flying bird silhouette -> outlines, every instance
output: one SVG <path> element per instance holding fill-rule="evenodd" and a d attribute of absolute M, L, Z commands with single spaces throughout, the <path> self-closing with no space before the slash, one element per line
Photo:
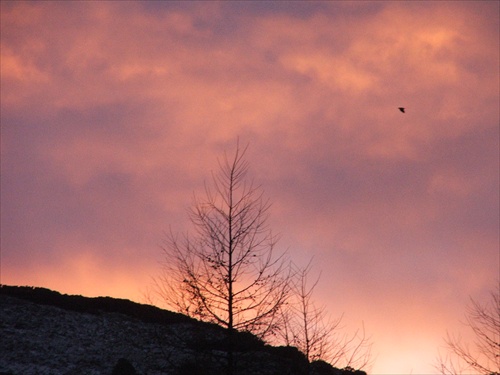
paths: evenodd
<path fill-rule="evenodd" d="M 405 113 L 405 109 L 406 108 L 402 107 L 397 108 L 403 113 Z"/>

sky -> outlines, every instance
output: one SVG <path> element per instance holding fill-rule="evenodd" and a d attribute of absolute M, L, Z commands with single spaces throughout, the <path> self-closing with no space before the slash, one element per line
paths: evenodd
<path fill-rule="evenodd" d="M 371 374 L 432 374 L 447 331 L 467 335 L 462 324 L 470 297 L 483 302 L 498 282 L 500 270 L 499 239 L 499 1 L 484 1 L 178 2 L 19 2 L 1 1 L 1 284 L 44 286 L 64 293 L 125 298 L 141 302 L 160 271 L 161 247 L 169 228 L 178 233 L 190 229 L 187 212 L 225 152 L 234 153 L 237 139 L 248 147 L 249 174 L 272 203 L 268 225 L 279 235 L 278 251 L 286 251 L 295 263 L 305 266 L 311 258 L 319 280 L 315 297 L 335 317 L 343 315 L 344 329 L 350 333 L 363 326 L 373 342 L 374 363 Z"/>

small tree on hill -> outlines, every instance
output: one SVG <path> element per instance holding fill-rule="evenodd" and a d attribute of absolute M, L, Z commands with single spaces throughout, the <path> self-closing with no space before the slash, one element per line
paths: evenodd
<path fill-rule="evenodd" d="M 232 332 L 236 330 L 249 331 L 263 339 L 276 330 L 279 320 L 279 310 L 289 296 L 291 272 L 284 255 L 275 256 L 276 238 L 269 229 L 266 222 L 270 205 L 263 197 L 262 191 L 247 179 L 248 164 L 244 158 L 246 148 L 242 150 L 238 144 L 234 157 L 230 158 L 226 155 L 219 163 L 219 172 L 212 175 L 212 187 L 206 185 L 203 199 L 196 197 L 189 216 L 194 232 L 180 236 L 169 233 L 164 250 L 165 259 L 162 276 L 156 280 L 156 285 L 168 305 L 178 311 L 201 320 L 216 323 L 227 328 L 229 333 L 228 372 L 232 373 L 233 353 Z"/>
<path fill-rule="evenodd" d="M 363 369 L 370 365 L 371 359 L 371 343 L 364 330 L 356 331 L 353 335 L 341 334 L 341 327 L 342 316 L 333 320 L 327 312 L 325 306 L 318 307 L 313 300 L 313 292 L 319 280 L 319 276 L 311 285 L 308 279 L 311 269 L 311 262 L 307 267 L 296 272 L 290 300 L 282 310 L 283 323 L 280 333 L 286 344 L 297 347 L 307 358 L 311 362 L 320 360 L 325 361 L 333 366 L 348 369 Z"/>

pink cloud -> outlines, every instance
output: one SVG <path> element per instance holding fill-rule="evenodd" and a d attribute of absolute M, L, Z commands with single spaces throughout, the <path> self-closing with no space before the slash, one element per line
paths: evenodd
<path fill-rule="evenodd" d="M 271 225 L 283 235 L 279 247 L 290 248 L 291 256 L 305 263 L 314 254 L 324 272 L 320 292 L 335 312 L 343 310 L 353 326 L 364 320 L 368 331 L 376 332 L 380 355 L 373 372 L 430 371 L 423 362 L 422 347 L 435 344 L 444 333 L 436 329 L 459 317 L 455 311 L 470 294 L 481 293 L 498 270 L 498 35 L 498 4 L 485 2 L 461 3 L 330 2 L 298 3 L 289 8 L 277 4 L 211 3 L 39 3 L 2 3 L 2 282 L 48 286 L 67 292 L 140 297 L 134 290 L 147 288 L 148 278 L 158 272 L 159 248 L 165 230 L 189 228 L 185 213 L 194 192 L 201 193 L 224 151 L 233 151 L 238 135 L 242 144 L 250 143 L 248 154 L 252 174 L 272 200 Z M 420 319 L 420 335 L 412 347 L 413 320 Z M 405 362 L 391 368 L 398 354 Z M 408 292 L 416 297 L 410 302 L 403 301 Z M 390 320 L 384 315 L 388 308 L 394 312 Z M 398 336 L 405 348 L 398 353 Z M 408 107 L 404 115 L 397 110 L 398 106 Z"/>

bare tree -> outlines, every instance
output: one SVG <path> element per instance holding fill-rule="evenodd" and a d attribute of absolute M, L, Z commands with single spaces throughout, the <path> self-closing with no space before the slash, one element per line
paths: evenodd
<path fill-rule="evenodd" d="M 364 325 L 362 323 L 362 328 L 357 330 L 352 334 L 342 333 L 338 331 L 334 332 L 331 345 L 333 349 L 326 358 L 329 363 L 336 367 L 354 370 L 352 369 L 366 370 L 370 368 L 372 364 L 372 351 L 371 353 L 372 343 L 370 338 L 366 333 Z"/>
<path fill-rule="evenodd" d="M 284 255 L 276 256 L 274 251 L 277 239 L 271 232 L 266 223 L 270 204 L 263 196 L 262 190 L 246 179 L 248 164 L 244 158 L 246 148 L 242 150 L 238 144 L 234 157 L 230 158 L 225 154 L 223 160 L 219 160 L 219 172 L 212 175 L 212 187 L 206 185 L 203 200 L 196 197 L 189 216 L 195 232 L 178 236 L 170 232 L 164 250 L 165 259 L 162 276 L 156 280 L 156 286 L 169 307 L 201 320 L 215 323 L 227 328 L 229 333 L 229 367 L 232 368 L 232 331 L 237 330 L 249 331 L 263 339 L 277 329 L 279 310 L 289 296 L 291 273 L 289 265 Z"/>
<path fill-rule="evenodd" d="M 452 335 L 448 333 L 445 340 L 447 355 L 438 357 L 438 362 L 437 369 L 444 375 L 448 375 L 469 374 L 472 370 L 475 374 L 488 375 L 500 375 L 500 282 L 496 291 L 491 293 L 492 298 L 489 304 L 481 304 L 473 299 L 468 307 L 465 325 L 471 330 L 475 338 L 473 345 L 464 343 L 460 335 Z"/>
<path fill-rule="evenodd" d="M 287 306 L 281 311 L 283 322 L 281 335 L 287 345 L 296 347 L 305 355 L 309 362 L 320 359 L 324 359 L 326 354 L 331 350 L 331 343 L 329 339 L 332 333 L 340 324 L 341 318 L 333 321 L 328 317 L 324 306 L 317 307 L 312 298 L 314 289 L 319 281 L 319 275 L 312 285 L 308 285 L 308 278 L 311 268 L 311 262 L 307 267 L 296 272 L 297 279 L 292 289 L 293 296 Z"/>
<path fill-rule="evenodd" d="M 292 298 L 282 310 L 282 318 L 283 322 L 280 334 L 286 344 L 297 347 L 307 358 L 311 362 L 317 360 L 323 360 L 336 367 L 363 369 L 371 363 L 371 344 L 369 339 L 366 335 L 364 329 L 356 331 L 353 335 L 342 334 L 341 329 L 342 316 L 333 320 L 326 310 L 325 306 L 318 307 L 313 300 L 313 292 L 319 281 L 319 275 L 310 286 L 308 278 L 311 271 L 311 263 L 306 267 L 296 272 L 296 281 L 293 286 Z"/>

